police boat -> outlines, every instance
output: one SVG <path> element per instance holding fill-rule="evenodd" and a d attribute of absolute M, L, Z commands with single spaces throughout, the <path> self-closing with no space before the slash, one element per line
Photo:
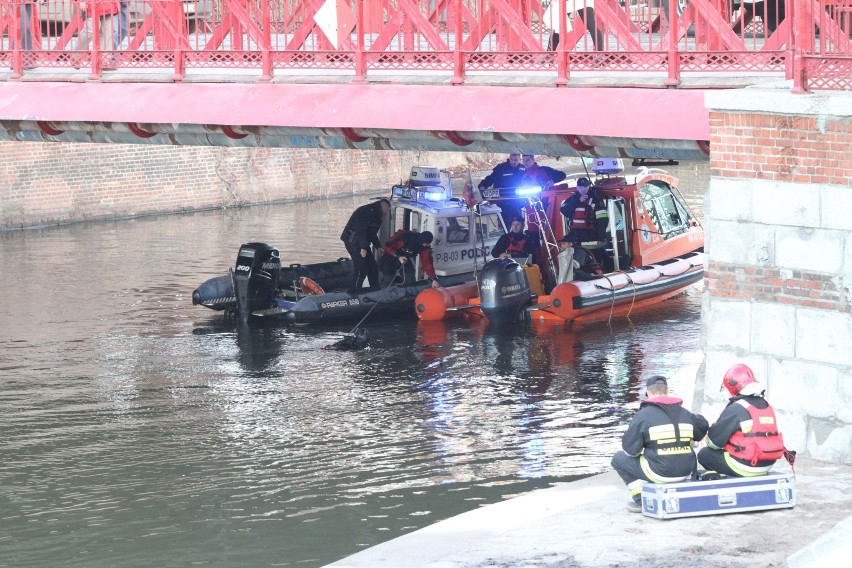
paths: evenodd
<path fill-rule="evenodd" d="M 235 266 L 229 273 L 206 281 L 193 292 L 193 304 L 235 315 L 245 322 L 255 318 L 278 319 L 297 324 L 355 320 L 368 314 L 411 314 L 416 296 L 431 286 L 418 257 L 410 260 L 411 267 L 397 283 L 384 282 L 379 287 L 352 289 L 354 271 L 351 259 L 343 258 L 329 262 L 281 266 L 279 251 L 271 244 L 252 242 L 240 246 Z M 433 234 L 432 251 L 435 273 L 442 286 L 476 288 L 476 275 L 496 242 L 505 231 L 499 206 L 488 203 L 469 208 L 463 200 L 453 197 L 449 172 L 436 167 L 414 166 L 407 183 L 393 186 L 390 195 L 391 208 L 380 229 L 379 238 L 383 243 L 399 229 L 421 232 L 429 231 Z"/>
<path fill-rule="evenodd" d="M 677 294 L 704 277 L 704 230 L 677 192 L 678 180 L 664 170 L 641 167 L 626 173 L 622 160 L 598 158 L 594 160 L 591 172 L 576 172 L 546 191 L 536 187 L 482 190 L 482 198 L 498 205 L 502 200 L 524 200 L 523 214 L 528 230 L 540 238 L 537 253 L 528 259 L 494 259 L 482 268 L 478 288 L 465 285 L 421 292 L 415 303 L 417 316 L 422 320 L 442 320 L 465 315 L 488 318 L 489 322 L 499 324 L 523 319 L 561 323 L 600 321 L 632 313 Z M 563 251 L 560 242 L 571 230 L 570 221 L 559 209 L 577 190 L 577 179 L 588 178 L 600 204 L 600 217 L 606 219 L 605 237 L 601 240 L 578 243 L 584 250 L 599 259 L 600 273 L 589 275 L 574 272 L 577 251 Z"/>

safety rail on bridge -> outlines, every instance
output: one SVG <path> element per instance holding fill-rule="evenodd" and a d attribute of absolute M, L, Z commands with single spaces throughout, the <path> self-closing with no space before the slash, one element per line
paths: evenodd
<path fill-rule="evenodd" d="M 10 79 L 18 79 L 37 69 L 68 70 L 67 80 L 79 80 L 78 68 L 95 80 L 114 70 L 133 72 L 166 69 L 177 82 L 185 78 L 188 70 L 256 70 L 261 80 L 271 80 L 276 73 L 337 74 L 364 82 L 371 73 L 395 72 L 447 75 L 456 84 L 464 83 L 468 75 L 533 73 L 554 78 L 550 84 L 565 85 L 573 72 L 605 72 L 663 75 L 667 85 L 678 86 L 682 73 L 721 74 L 762 74 L 793 79 L 793 91 L 820 89 L 852 90 L 852 0 L 603 0 L 127 0 L 0 0 L 0 66 L 12 69 Z"/>

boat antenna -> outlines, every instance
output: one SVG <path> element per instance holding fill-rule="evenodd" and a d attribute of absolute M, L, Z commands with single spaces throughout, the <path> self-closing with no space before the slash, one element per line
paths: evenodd
<path fill-rule="evenodd" d="M 483 254 L 485 249 L 483 229 L 482 225 L 481 212 L 478 208 L 478 203 L 473 206 L 468 208 L 474 213 L 477 225 L 477 233 L 479 234 L 481 242 Z M 474 250 L 474 278 L 478 283 L 478 254 L 475 245 Z M 471 194 L 473 194 L 473 182 L 469 165 L 467 169 L 468 184 L 470 188 Z"/>
<path fill-rule="evenodd" d="M 586 166 L 585 159 L 585 157 L 581 156 L 580 155 L 581 163 L 582 165 L 586 174 L 586 177 L 591 180 L 591 176 Z"/>

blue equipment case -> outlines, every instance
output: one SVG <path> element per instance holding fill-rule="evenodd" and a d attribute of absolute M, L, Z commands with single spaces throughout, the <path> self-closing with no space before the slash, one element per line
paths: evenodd
<path fill-rule="evenodd" d="M 644 483 L 642 491 L 642 513 L 646 516 L 664 519 L 788 508 L 795 507 L 795 482 L 792 474 L 775 474 L 746 478 L 730 477 L 712 481 L 689 481 L 661 484 Z"/>

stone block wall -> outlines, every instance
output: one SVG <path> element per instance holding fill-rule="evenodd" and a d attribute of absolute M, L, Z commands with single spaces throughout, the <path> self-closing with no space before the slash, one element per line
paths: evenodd
<path fill-rule="evenodd" d="M 411 166 L 416 164 L 452 167 L 487 158 L 482 154 L 460 153 L 259 148 L 233 148 L 76 143 L 0 142 L 0 230 L 80 221 L 225 207 L 289 200 L 325 198 L 386 188 L 407 178 Z"/>
<path fill-rule="evenodd" d="M 707 93 L 707 105 L 711 112 L 711 179 L 705 203 L 707 265 L 703 303 L 702 336 L 706 356 L 704 377 L 700 377 L 695 400 L 712 423 L 728 400 L 719 390 L 725 370 L 737 361 L 749 364 L 766 388 L 767 398 L 775 407 L 788 447 L 826 461 L 852 464 L 852 95 L 844 93 L 796 95 L 785 91 L 749 90 Z"/>

